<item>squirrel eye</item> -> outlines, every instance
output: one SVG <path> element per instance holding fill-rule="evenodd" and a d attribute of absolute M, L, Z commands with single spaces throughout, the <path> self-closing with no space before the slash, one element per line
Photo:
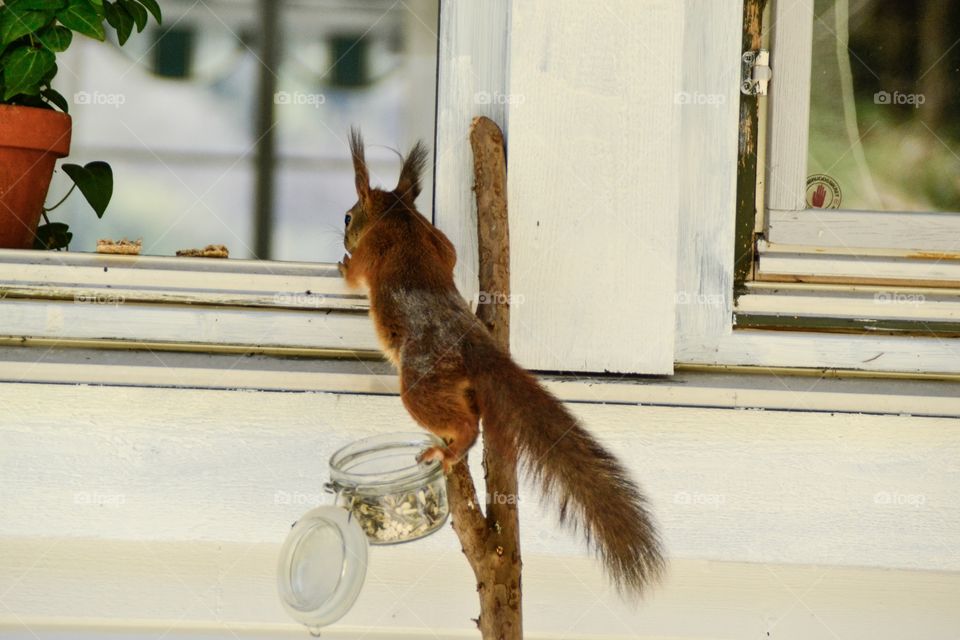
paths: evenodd
<path fill-rule="evenodd" d="M 345 217 L 344 222 L 345 226 L 349 225 L 351 221 L 352 217 L 350 214 L 346 214 Z"/>

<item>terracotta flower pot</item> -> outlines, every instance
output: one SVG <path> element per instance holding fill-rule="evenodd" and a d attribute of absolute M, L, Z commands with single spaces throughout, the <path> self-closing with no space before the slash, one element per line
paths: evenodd
<path fill-rule="evenodd" d="M 31 248 L 44 204 L 56 160 L 68 155 L 71 139 L 71 119 L 69 115 L 48 109 L 6 105 L 0 105 L 0 248 Z"/>

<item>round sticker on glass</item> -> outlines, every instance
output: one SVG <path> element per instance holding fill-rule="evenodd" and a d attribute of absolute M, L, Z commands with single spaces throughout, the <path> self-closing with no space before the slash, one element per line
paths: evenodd
<path fill-rule="evenodd" d="M 842 193 L 838 182 L 833 178 L 825 174 L 815 174 L 807 177 L 806 188 L 806 203 L 809 208 L 834 209 L 839 208 L 842 197 Z"/>

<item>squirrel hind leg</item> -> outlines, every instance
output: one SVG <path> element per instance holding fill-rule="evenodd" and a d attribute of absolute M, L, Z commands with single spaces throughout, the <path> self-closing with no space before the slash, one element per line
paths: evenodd
<path fill-rule="evenodd" d="M 401 372 L 401 398 L 410 415 L 423 427 L 444 441 L 446 446 L 438 446 L 430 447 L 420 454 L 418 461 L 438 460 L 443 464 L 445 472 L 449 472 L 452 466 L 464 458 L 478 436 L 479 430 L 479 418 L 466 391 L 468 385 L 464 383 L 450 383 L 448 379 L 421 379 L 409 387 L 403 383 L 408 377 Z"/>

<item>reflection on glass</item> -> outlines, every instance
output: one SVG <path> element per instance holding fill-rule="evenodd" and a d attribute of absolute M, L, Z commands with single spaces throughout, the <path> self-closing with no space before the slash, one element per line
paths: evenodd
<path fill-rule="evenodd" d="M 176 250 L 214 244 L 227 244 L 232 258 L 254 258 L 255 119 L 261 44 L 259 1 L 224 0 L 200 2 L 172 0 L 163 3 L 165 24 L 140 38 L 132 38 L 123 49 L 78 41 L 61 66 L 60 78 L 71 105 L 74 129 L 70 163 L 105 159 L 114 167 L 115 196 L 102 221 L 79 198 L 72 198 L 55 213 L 74 231 L 72 251 L 93 251 L 98 238 L 143 238 L 143 254 L 173 255 Z M 368 161 L 374 181 L 389 185 L 399 171 L 398 155 L 421 138 L 432 148 L 434 137 L 438 0 L 365 0 L 286 0 L 281 6 L 279 64 L 273 101 L 276 146 L 275 183 L 271 255 L 272 259 L 335 262 L 342 256 L 343 213 L 356 201 L 346 135 L 351 124 L 361 125 L 368 143 Z M 56 175 L 48 200 L 53 203 L 70 187 L 63 175 Z M 432 185 L 428 183 L 417 205 L 430 217 Z"/>
<path fill-rule="evenodd" d="M 960 120 L 956 117 L 960 99 L 960 4 L 949 0 L 917 0 L 913 2 L 893 2 L 881 0 L 815 0 L 807 197 L 808 206 L 866 210 L 918 211 L 960 211 Z"/>

